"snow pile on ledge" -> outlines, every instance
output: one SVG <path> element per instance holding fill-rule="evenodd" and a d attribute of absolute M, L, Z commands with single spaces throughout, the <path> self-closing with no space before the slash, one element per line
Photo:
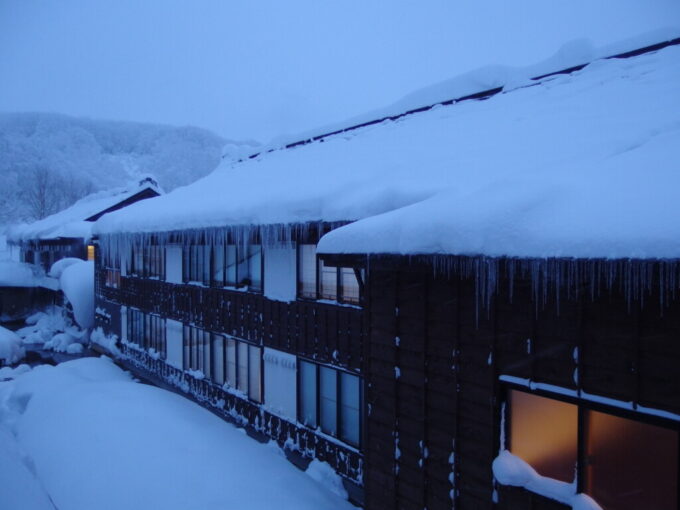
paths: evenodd
<path fill-rule="evenodd" d="M 60 279 L 60 285 L 66 297 L 73 308 L 75 320 L 81 328 L 85 329 L 92 328 L 94 321 L 94 261 L 79 261 L 66 267 L 61 274 Z"/>
<path fill-rule="evenodd" d="M 0 452 L 9 449 L 20 451 L 26 465 L 32 466 L 35 477 L 59 510 L 145 510 L 153 508 L 168 510 L 202 509 L 299 510 L 349 510 L 354 508 L 288 462 L 278 449 L 257 442 L 235 427 L 181 396 L 149 385 L 136 383 L 108 358 L 84 358 L 55 366 L 41 366 L 0 385 L 0 430 L 13 430 L 15 434 L 0 435 Z M 14 461 L 13 477 L 0 476 L 0 508 L 10 492 L 19 501 L 18 491 L 28 501 L 33 489 L 28 483 L 9 487 L 8 482 L 21 476 L 21 463 Z M 12 508 L 32 508 L 21 505 Z M 36 505 L 35 509 L 50 508 Z"/>
<path fill-rule="evenodd" d="M 592 498 L 585 494 L 576 492 L 575 483 L 567 483 L 541 476 L 528 463 L 504 449 L 493 462 L 492 467 L 495 478 L 502 485 L 518 486 L 540 495 L 550 498 L 571 506 L 573 510 L 603 510 Z"/>
<path fill-rule="evenodd" d="M 22 345 L 22 341 L 21 337 L 12 331 L 0 326 L 0 360 L 3 364 L 10 365 L 15 364 L 25 356 L 25 350 Z"/>
<path fill-rule="evenodd" d="M 53 278 L 59 279 L 66 268 L 72 265 L 82 261 L 82 259 L 71 257 L 66 257 L 59 260 L 52 265 L 48 273 L 49 276 Z"/>
<path fill-rule="evenodd" d="M 103 217 L 94 227 L 97 233 L 153 232 L 233 225 L 276 225 L 323 221 L 362 220 L 325 235 L 320 246 L 321 252 L 350 253 L 446 254 L 533 257 L 680 257 L 680 203 L 674 195 L 680 184 L 676 163 L 680 158 L 680 47 L 674 46 L 652 53 L 626 59 L 598 60 L 575 73 L 550 77 L 481 101 L 466 101 L 332 136 L 304 146 L 270 152 L 240 163 L 226 162 L 208 177 L 157 199 L 142 202 Z M 565 53 L 584 54 L 583 45 L 575 45 Z"/>
<path fill-rule="evenodd" d="M 14 261 L 4 260 L 0 262 L 0 287 L 36 287 L 40 286 L 52 289 L 57 289 L 56 281 L 51 278 L 46 277 L 42 271 L 36 266 L 30 264 Z"/>

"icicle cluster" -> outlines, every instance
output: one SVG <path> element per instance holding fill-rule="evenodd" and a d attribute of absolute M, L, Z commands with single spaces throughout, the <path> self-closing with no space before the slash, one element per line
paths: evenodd
<path fill-rule="evenodd" d="M 291 246 L 293 242 L 310 238 L 317 239 L 330 230 L 340 227 L 348 222 L 320 222 L 314 222 L 290 224 L 248 225 L 230 225 L 222 227 L 215 227 L 162 232 L 146 232 L 101 234 L 99 238 L 99 244 L 102 256 L 105 261 L 112 260 L 120 260 L 122 256 L 129 253 L 133 250 L 140 250 L 149 246 L 182 245 L 207 245 L 236 244 L 240 249 L 252 244 L 260 244 L 264 246 Z"/>
<path fill-rule="evenodd" d="M 488 311 L 492 297 L 499 291 L 500 281 L 508 285 L 508 295 L 512 301 L 515 279 L 527 279 L 531 282 L 532 296 L 537 308 L 545 305 L 553 295 L 559 308 L 560 298 L 577 299 L 587 296 L 594 300 L 603 291 L 618 290 L 624 295 L 630 309 L 633 303 L 644 304 L 645 297 L 657 291 L 662 310 L 676 295 L 676 290 L 680 281 L 680 259 L 586 259 L 564 258 L 500 258 L 481 256 L 458 256 L 437 255 L 409 257 L 411 263 L 424 263 L 432 265 L 436 275 L 474 279 L 478 315 L 480 306 Z"/>

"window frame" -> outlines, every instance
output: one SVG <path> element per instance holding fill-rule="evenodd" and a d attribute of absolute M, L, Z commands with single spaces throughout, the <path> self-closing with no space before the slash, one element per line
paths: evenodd
<path fill-rule="evenodd" d="M 321 301 L 319 300 L 332 301 L 345 305 L 358 306 L 363 306 L 364 300 L 365 268 L 352 266 L 334 266 L 326 265 L 316 252 L 316 243 L 298 243 L 296 247 L 296 294 L 298 299 L 302 300 Z M 315 290 L 312 297 L 310 293 L 302 291 L 302 256 L 303 246 L 314 246 L 315 266 Z M 335 290 L 334 297 L 322 297 L 322 267 L 327 268 L 332 268 L 336 271 L 329 271 L 329 273 L 335 272 Z M 345 287 L 343 284 L 343 270 L 353 270 L 357 283 L 358 299 L 348 299 L 345 295 Z"/>
<path fill-rule="evenodd" d="M 577 409 L 576 458 L 575 475 L 576 481 L 576 493 L 585 493 L 587 470 L 587 415 L 589 411 L 593 411 L 673 431 L 677 434 L 678 445 L 676 453 L 676 460 L 678 465 L 677 480 L 678 496 L 677 501 L 680 506 L 680 422 L 654 415 L 603 403 L 542 389 L 532 389 L 520 384 L 503 381 L 501 388 L 501 403 L 500 410 L 503 428 L 502 433 L 506 443 L 499 446 L 512 453 L 510 441 L 512 428 L 509 401 L 510 390 L 519 391 L 532 395 L 575 405 Z"/>
<path fill-rule="evenodd" d="M 260 404 L 264 404 L 264 382 L 263 347 L 250 341 L 240 339 L 224 333 L 216 332 L 185 323 L 183 327 L 182 348 L 182 366 L 184 371 L 192 370 L 193 371 L 200 370 L 204 375 L 205 380 L 221 388 L 226 386 L 243 394 L 250 401 Z M 231 339 L 234 343 L 234 384 L 232 385 L 229 379 L 229 354 L 228 343 Z M 245 390 L 240 389 L 241 383 L 241 369 L 239 365 L 240 350 L 243 343 L 247 357 L 245 361 Z M 258 394 L 255 398 L 251 393 L 251 385 L 252 375 L 251 368 L 255 365 L 254 360 L 258 367 Z M 194 348 L 194 330 L 208 339 L 201 348 Z M 223 382 L 216 381 L 215 376 L 218 372 L 215 368 L 217 359 L 216 355 L 221 355 L 222 369 L 221 373 Z M 194 357 L 201 362 L 199 368 L 192 368 L 192 361 Z M 186 330 L 190 330 L 190 345 L 186 345 Z M 223 346 L 219 349 L 215 348 L 215 341 L 221 341 Z M 258 351 L 256 360 L 252 359 L 254 349 Z M 206 347 L 209 352 L 206 365 Z M 189 360 L 185 354 L 189 352 Z M 204 370 L 207 365 L 208 371 Z"/>
<path fill-rule="evenodd" d="M 141 278 L 151 278 L 165 281 L 167 272 L 166 250 L 164 245 L 158 244 L 149 244 L 151 245 L 137 246 L 133 245 L 129 251 L 129 258 L 127 262 L 127 275 Z"/>
<path fill-rule="evenodd" d="M 296 420 L 303 426 L 314 431 L 320 430 L 324 434 L 334 438 L 354 448 L 361 449 L 364 442 L 363 436 L 365 419 L 363 411 L 364 394 L 363 387 L 363 381 L 360 375 L 330 365 L 322 364 L 306 359 L 298 357 L 296 365 L 296 383 L 297 387 L 296 404 Z M 343 435 L 342 431 L 343 415 L 343 407 L 349 407 L 343 404 L 342 391 L 342 374 L 358 378 L 358 420 L 357 443 L 353 442 Z M 335 433 L 325 430 L 322 424 L 321 395 L 321 369 L 334 371 L 335 378 L 335 407 L 334 411 L 335 421 Z M 306 425 L 301 418 L 301 404 L 303 400 L 302 369 L 303 363 L 314 367 L 315 384 L 314 388 L 315 422 L 314 426 Z"/>
<path fill-rule="evenodd" d="M 127 322 L 126 326 L 127 342 L 137 345 L 141 349 L 147 353 L 151 348 L 157 353 L 162 360 L 167 359 L 167 327 L 166 318 L 156 314 L 146 313 L 136 308 L 128 308 L 127 313 Z"/>
<path fill-rule="evenodd" d="M 182 281 L 186 284 L 200 284 L 210 287 L 233 289 L 244 289 L 248 292 L 262 294 L 264 287 L 264 251 L 260 243 L 251 243 L 241 246 L 236 243 L 220 242 L 214 243 L 186 244 L 182 246 Z M 253 247 L 258 247 L 259 264 L 257 264 L 259 271 L 259 280 L 258 285 L 253 285 L 252 276 L 250 269 L 250 252 Z M 192 248 L 203 247 L 201 259 L 202 275 L 200 279 L 192 278 L 197 271 L 193 271 L 192 264 L 195 256 Z M 234 282 L 229 277 L 230 273 L 227 268 L 230 261 L 228 255 L 230 246 L 233 250 L 234 261 Z M 217 279 L 216 251 L 221 251 L 222 271 L 221 269 L 222 280 Z M 240 259 L 242 250 L 246 250 L 246 258 Z M 243 284 L 244 278 L 250 283 Z M 209 267 L 205 270 L 206 262 Z M 245 273 L 243 267 L 247 267 Z M 206 257 L 205 251 L 209 252 Z"/>

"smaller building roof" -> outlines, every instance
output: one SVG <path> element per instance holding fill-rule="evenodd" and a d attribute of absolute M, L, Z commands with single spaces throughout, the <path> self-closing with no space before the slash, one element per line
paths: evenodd
<path fill-rule="evenodd" d="M 46 240 L 62 238 L 81 238 L 86 240 L 91 237 L 93 222 L 105 214 L 122 208 L 137 201 L 158 196 L 163 192 L 155 181 L 151 177 L 146 177 L 137 182 L 130 183 L 126 186 L 97 192 L 84 197 L 71 206 L 50 216 L 29 224 L 22 224 L 11 227 L 8 232 L 8 242 L 18 243 L 33 240 Z"/>

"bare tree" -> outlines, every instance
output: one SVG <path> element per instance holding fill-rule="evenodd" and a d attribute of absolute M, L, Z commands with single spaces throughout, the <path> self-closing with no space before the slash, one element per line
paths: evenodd
<path fill-rule="evenodd" d="M 47 167 L 41 166 L 37 166 L 27 171 L 23 180 L 24 199 L 28 209 L 29 214 L 36 219 L 41 219 L 55 212 L 59 209 L 60 201 L 59 197 L 60 185 L 59 181 Z"/>

